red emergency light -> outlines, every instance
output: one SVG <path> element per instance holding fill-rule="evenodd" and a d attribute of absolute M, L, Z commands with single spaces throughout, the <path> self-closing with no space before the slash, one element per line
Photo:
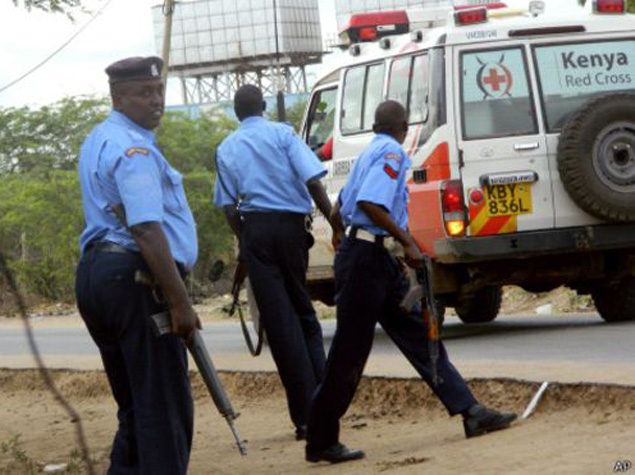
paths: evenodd
<path fill-rule="evenodd" d="M 480 23 L 484 23 L 488 21 L 487 11 L 487 7 L 476 7 L 467 9 L 459 10 L 454 13 L 455 21 L 456 26 L 466 26 Z"/>
<path fill-rule="evenodd" d="M 626 12 L 625 0 L 593 0 L 593 9 L 594 13 L 618 14 L 622 14 Z"/>
<path fill-rule="evenodd" d="M 400 34 L 409 32 L 409 19 L 406 10 L 396 10 L 394 11 L 375 12 L 352 14 L 347 24 L 340 30 L 340 37 L 343 43 L 347 44 L 365 41 L 372 41 L 386 36 Z"/>

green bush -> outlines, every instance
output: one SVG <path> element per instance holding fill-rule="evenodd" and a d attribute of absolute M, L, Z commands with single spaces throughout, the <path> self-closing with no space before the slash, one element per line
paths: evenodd
<path fill-rule="evenodd" d="M 46 177 L 24 174 L 0 176 L 0 241 L 21 286 L 28 294 L 50 300 L 73 300 L 75 269 L 79 258 L 78 239 L 84 227 L 78 176 L 76 172 L 58 171 L 49 173 Z M 199 239 L 199 259 L 194 274 L 195 279 L 203 283 L 207 282 L 210 270 L 215 261 L 220 259 L 227 263 L 233 257 L 233 240 L 221 210 L 212 205 L 213 174 L 206 172 L 196 172 L 185 176 L 184 182 L 188 200 L 196 220 Z"/>

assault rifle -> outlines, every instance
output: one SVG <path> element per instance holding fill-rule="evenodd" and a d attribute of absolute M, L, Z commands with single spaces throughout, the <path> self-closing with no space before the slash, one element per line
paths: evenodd
<path fill-rule="evenodd" d="M 195 329 L 191 345 L 188 348 L 196 364 L 208 390 L 220 414 L 225 418 L 234 437 L 241 455 L 247 455 L 246 448 L 243 441 L 238 434 L 233 422 L 240 415 L 234 409 L 223 387 L 215 367 L 210 357 L 202 337 L 200 331 Z M 165 311 L 151 316 L 155 326 L 155 330 L 158 336 L 172 332 L 171 319 L 169 312 Z"/>
<path fill-rule="evenodd" d="M 425 300 L 425 307 L 422 312 L 427 331 L 428 351 L 431 363 L 432 381 L 433 385 L 435 386 L 442 382 L 438 375 L 439 343 L 439 314 L 434 295 L 434 286 L 432 262 L 429 257 L 424 255 L 422 268 L 416 270 L 416 276 L 417 284 L 413 285 L 403 299 L 400 305 L 404 311 L 410 312 L 417 302 Z"/>

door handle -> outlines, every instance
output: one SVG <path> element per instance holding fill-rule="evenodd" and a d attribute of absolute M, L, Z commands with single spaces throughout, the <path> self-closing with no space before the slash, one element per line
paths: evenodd
<path fill-rule="evenodd" d="M 514 146 L 514 150 L 517 151 L 523 151 L 534 150 L 539 148 L 539 143 L 537 142 L 532 142 L 530 143 L 523 143 L 515 144 Z"/>

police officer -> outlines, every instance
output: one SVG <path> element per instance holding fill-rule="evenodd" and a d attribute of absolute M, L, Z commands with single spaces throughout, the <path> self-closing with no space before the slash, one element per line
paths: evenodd
<path fill-rule="evenodd" d="M 118 427 L 111 452 L 109 473 L 184 474 L 187 470 L 193 431 L 193 407 L 184 341 L 189 339 L 200 323 L 188 297 L 182 277 L 194 266 L 198 250 L 195 224 L 184 193 L 181 176 L 168 162 L 159 149 L 153 131 L 159 124 L 164 110 L 164 92 L 161 74 L 163 63 L 159 57 L 133 57 L 116 62 L 105 69 L 109 79 L 113 110 L 105 121 L 96 126 L 82 145 L 79 162 L 79 173 L 86 226 L 80 238 L 81 258 L 77 271 L 76 288 L 78 307 L 92 337 L 99 348 L 112 392 L 118 406 Z M 154 335 L 150 315 L 166 310 L 170 311 L 174 334 L 158 337 Z"/>
<path fill-rule="evenodd" d="M 412 162 L 400 146 L 405 139 L 408 127 L 406 112 L 402 105 L 394 101 L 387 101 L 377 107 L 373 129 L 377 136 L 357 160 L 332 213 L 340 218 L 339 228 L 347 226 L 346 236 L 337 248 L 335 268 L 337 315 L 337 329 L 329 352 L 325 376 L 314 397 L 309 419 L 305 460 L 312 462 L 327 461 L 334 463 L 364 458 L 363 451 L 349 449 L 339 442 L 339 420 L 345 413 L 354 395 L 371 349 L 376 322 L 380 324 L 443 403 L 451 415 L 463 414 L 466 437 L 470 437 L 508 426 L 516 415 L 487 409 L 478 404 L 461 376 L 449 361 L 444 346 L 440 343 L 438 366 L 439 384 L 433 384 L 426 341 L 426 329 L 419 307 L 407 314 L 398 307 L 408 289 L 405 273 L 399 262 L 386 248 L 392 238 L 403 246 L 407 265 L 414 268 L 421 266 L 422 256 L 418 246 L 407 232 L 407 198 L 406 173 Z"/>
<path fill-rule="evenodd" d="M 317 158 L 288 125 L 268 121 L 262 117 L 265 106 L 261 90 L 252 85 L 244 85 L 236 92 L 234 100 L 235 112 L 241 122 L 240 127 L 221 143 L 217 151 L 217 174 L 214 203 L 223 207 L 229 223 L 239 239 L 241 257 L 245 262 L 267 340 L 286 392 L 288 407 L 298 440 L 305 438 L 308 410 L 311 397 L 323 374 L 325 361 L 322 332 L 305 285 L 309 249 L 312 237 L 308 231 L 312 209 L 311 197 L 325 217 L 330 215 L 331 204 L 319 179 L 327 172 Z"/>

